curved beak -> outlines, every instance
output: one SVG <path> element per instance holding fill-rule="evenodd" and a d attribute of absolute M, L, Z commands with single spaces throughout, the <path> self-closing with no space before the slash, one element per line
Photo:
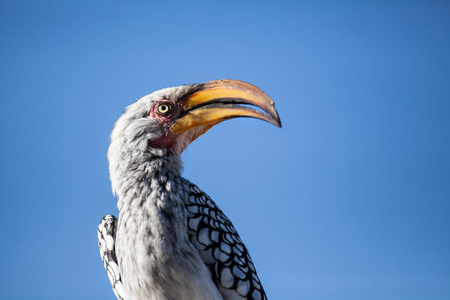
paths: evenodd
<path fill-rule="evenodd" d="M 243 117 L 257 118 L 271 123 L 281 128 L 280 119 L 271 98 L 260 89 L 253 85 L 242 81 L 232 80 L 214 80 L 199 85 L 199 89 L 195 92 L 180 100 L 179 104 L 182 108 L 182 112 L 171 128 L 173 134 L 178 135 L 195 128 L 199 128 L 192 141 L 213 127 L 221 122 L 232 118 Z"/>

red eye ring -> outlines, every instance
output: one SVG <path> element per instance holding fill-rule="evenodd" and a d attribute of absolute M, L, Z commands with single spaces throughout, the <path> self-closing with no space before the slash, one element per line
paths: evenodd
<path fill-rule="evenodd" d="M 172 116 L 176 111 L 176 105 L 174 102 L 167 100 L 162 100 L 154 104 L 152 111 L 152 115 L 153 117 L 162 118 L 168 118 Z"/>

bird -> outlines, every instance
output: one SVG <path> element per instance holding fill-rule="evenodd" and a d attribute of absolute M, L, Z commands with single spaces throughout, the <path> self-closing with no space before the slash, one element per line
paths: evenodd
<path fill-rule="evenodd" d="M 141 98 L 126 108 L 124 114 L 116 121 L 110 137 L 110 145 L 107 153 L 112 191 L 117 197 L 118 219 L 109 213 L 101 221 L 98 227 L 98 242 L 102 261 L 117 299 L 130 300 L 241 300 L 246 299 L 261 300 L 268 299 L 248 251 L 230 220 L 210 197 L 194 184 L 182 177 L 182 164 L 180 156 L 187 146 L 214 126 L 226 120 L 241 117 L 260 119 L 281 127 L 281 121 L 272 99 L 255 85 L 240 80 L 214 80 L 203 83 L 178 86 L 159 90 Z"/>

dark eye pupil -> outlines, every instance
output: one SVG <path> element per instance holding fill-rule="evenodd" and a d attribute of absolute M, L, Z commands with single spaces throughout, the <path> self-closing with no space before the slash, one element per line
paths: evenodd
<path fill-rule="evenodd" d="M 157 109 L 158 113 L 162 114 L 166 114 L 170 113 L 171 107 L 167 104 L 160 104 Z"/>

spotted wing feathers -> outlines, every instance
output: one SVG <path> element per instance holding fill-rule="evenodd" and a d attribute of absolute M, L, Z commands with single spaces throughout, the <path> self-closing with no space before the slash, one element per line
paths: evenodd
<path fill-rule="evenodd" d="M 189 192 L 189 199 L 186 205 L 188 213 L 187 224 L 190 241 L 199 252 L 201 257 L 210 270 L 213 278 L 221 293 L 225 300 L 237 299 L 260 300 L 268 300 L 258 277 L 252 260 L 246 248 L 231 222 L 210 198 L 196 186 L 186 180 Z"/>
<path fill-rule="evenodd" d="M 110 215 L 106 215 L 101 221 L 98 228 L 98 241 L 100 252 L 101 257 L 108 276 L 112 286 L 114 292 L 118 300 L 123 300 L 126 298 L 117 261 L 115 250 L 115 240 L 116 234 L 117 220 L 114 216 Z"/>

